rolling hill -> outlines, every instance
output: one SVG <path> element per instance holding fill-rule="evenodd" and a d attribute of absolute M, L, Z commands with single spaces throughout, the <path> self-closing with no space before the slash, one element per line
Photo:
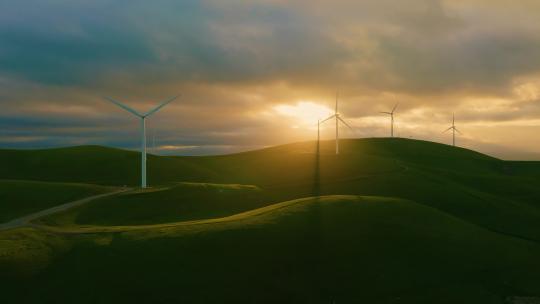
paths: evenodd
<path fill-rule="evenodd" d="M 176 184 L 144 191 L 132 191 L 96 200 L 91 203 L 56 214 L 42 219 L 41 223 L 57 226 L 99 224 L 97 225 L 131 225 L 152 224 L 227 216 L 267 205 L 267 201 L 261 189 L 255 186 L 231 184 L 185 183 Z"/>
<path fill-rule="evenodd" d="M 506 303 L 509 296 L 540 296 L 540 264 L 535 257 L 540 253 L 540 167 L 538 162 L 514 162 L 504 161 L 472 151 L 424 141 L 374 138 L 341 141 L 342 153 L 337 157 L 333 152 L 333 141 L 297 143 L 224 156 L 182 157 L 149 156 L 148 177 L 151 188 L 112 195 L 38 220 L 34 226 L 0 232 L 0 280 L 4 279 L 13 297 L 24 293 L 23 301 L 33 302 L 40 298 L 54 303 L 51 293 L 64 302 L 198 302 L 223 303 L 266 302 L 347 303 L 354 302 L 389 303 Z M 44 184 L 85 183 L 92 187 L 138 185 L 139 156 L 136 152 L 93 146 L 24 151 L 0 150 L 0 179 L 22 179 Z M 30 286 L 32 292 L 25 294 L 18 286 Z"/>
<path fill-rule="evenodd" d="M 376 139 L 341 140 L 342 152 L 339 157 L 334 156 L 334 141 L 322 141 L 319 147 L 315 142 L 303 142 L 236 154 L 219 156 L 187 157 L 148 156 L 148 178 L 151 184 L 158 185 L 170 182 L 186 181 L 217 182 L 231 182 L 235 180 L 244 184 L 252 183 L 266 185 L 304 182 L 313 177 L 317 170 L 332 175 L 328 177 L 352 177 L 360 174 L 392 170 L 397 168 L 396 162 L 402 161 L 433 169 L 457 171 L 464 170 L 471 171 L 476 174 L 497 172 L 505 169 L 502 161 L 468 150 L 429 142 L 404 139 Z M 38 150 L 0 150 L 0 166 L 5 169 L 0 172 L 0 179 L 34 180 L 64 182 L 76 182 L 112 185 L 139 185 L 139 152 L 96 146 L 79 146 L 74 147 Z M 328 163 L 329 167 L 322 167 L 322 163 Z M 283 174 L 283 170 L 287 170 L 287 174 Z M 317 162 L 321 167 L 317 168 Z"/>
<path fill-rule="evenodd" d="M 150 226 L 142 230 L 134 226 L 122 227 L 123 232 L 79 235 L 65 237 L 55 235 L 53 239 L 46 232 L 20 231 L 18 240 L 3 246 L 3 250 L 20 242 L 22 235 L 31 235 L 40 242 L 37 252 L 53 248 L 58 252 L 56 258 L 44 257 L 38 273 L 12 276 L 1 286 L 7 287 L 3 296 L 21 303 L 50 302 L 104 303 L 165 302 L 200 303 L 348 303 L 352 302 L 393 303 L 503 303 L 508 296 L 540 294 L 540 274 L 540 245 L 492 232 L 412 201 L 375 197 L 347 196 L 325 196 L 290 201 L 221 219 L 196 221 L 188 224 Z M 34 249 L 21 247 L 23 253 Z M 3 273 L 11 273 L 4 266 Z"/>
<path fill-rule="evenodd" d="M 99 200 L 92 204 L 70 210 L 48 222 L 53 223 L 63 216 L 60 222 L 89 225 L 98 224 L 114 225 L 160 223 L 226 215 L 301 197 L 342 194 L 398 197 L 424 204 L 484 227 L 529 239 L 540 240 L 540 191 L 534 169 L 535 163 L 529 163 L 533 169 L 527 169 L 527 164 L 499 160 L 473 151 L 429 142 L 403 139 L 342 140 L 342 155 L 333 154 L 333 141 L 322 142 L 319 147 L 313 142 L 298 143 L 231 155 L 203 157 L 153 157 L 148 160 L 149 180 L 157 187 L 173 187 L 165 192 L 145 193 L 131 193 Z M 63 164 L 56 172 L 55 181 L 69 181 L 74 173 L 80 171 L 79 182 L 107 181 L 103 184 L 128 183 L 132 173 L 136 185 L 138 174 L 128 170 L 110 169 L 111 175 L 101 174 L 102 168 L 92 171 L 88 164 L 78 160 L 90 158 L 102 163 L 137 170 L 139 162 L 135 152 L 95 147 L 79 147 L 55 150 L 25 151 L 24 156 L 9 164 L 16 174 L 23 174 L 28 164 L 44 163 L 47 167 L 59 160 L 52 156 L 59 150 Z M 211 191 L 206 194 L 189 194 L 198 188 L 178 187 L 177 182 L 196 182 L 204 184 L 237 184 L 254 185 L 262 190 L 250 197 L 212 196 Z M 218 206 L 207 201 L 216 200 L 226 202 Z M 7 169 L 2 173 L 6 177 L 13 177 Z M 201 208 L 205 204 L 212 208 Z"/>

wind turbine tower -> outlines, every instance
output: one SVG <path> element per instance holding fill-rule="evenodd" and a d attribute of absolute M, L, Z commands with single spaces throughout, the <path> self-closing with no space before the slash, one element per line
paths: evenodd
<path fill-rule="evenodd" d="M 382 112 L 380 113 L 390 115 L 391 121 L 391 137 L 394 137 L 394 115 L 395 111 L 398 106 L 399 103 L 396 103 L 396 104 L 392 110 L 391 112 Z"/>
<path fill-rule="evenodd" d="M 445 130 L 443 133 L 448 132 L 446 131 L 452 130 L 453 140 L 453 146 L 457 145 L 456 144 L 455 137 L 457 131 L 459 134 L 463 134 L 456 128 L 455 123 L 455 114 L 453 114 L 452 125 L 452 126 Z"/>
<path fill-rule="evenodd" d="M 317 124 L 318 128 L 317 139 L 317 144 L 319 144 L 320 140 L 320 124 L 321 122 L 319 118 L 318 121 L 318 126 Z"/>
<path fill-rule="evenodd" d="M 338 93 L 336 93 L 335 112 L 334 114 L 320 122 L 319 125 L 331 119 L 335 118 L 335 131 L 336 137 L 335 141 L 336 145 L 336 155 L 339 154 L 339 122 L 341 122 L 346 125 L 349 129 L 353 130 L 351 126 L 346 123 L 341 117 L 338 111 Z"/>
<path fill-rule="evenodd" d="M 147 188 L 146 171 L 146 119 L 150 116 L 155 113 L 163 107 L 177 98 L 179 96 L 175 96 L 164 101 L 157 106 L 151 110 L 145 113 L 140 113 L 137 111 L 120 102 L 109 97 L 103 97 L 107 100 L 111 102 L 121 108 L 131 113 L 140 118 L 141 126 L 141 188 Z"/>

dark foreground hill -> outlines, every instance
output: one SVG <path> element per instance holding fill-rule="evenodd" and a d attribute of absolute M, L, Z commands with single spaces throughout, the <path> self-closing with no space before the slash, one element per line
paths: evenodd
<path fill-rule="evenodd" d="M 135 227 L 123 227 L 124 232 L 62 235 L 28 230 L 11 231 L 11 236 L 18 239 L 34 238 L 32 256 L 23 256 L 2 270 L 13 275 L 3 283 L 3 298 L 20 303 L 309 303 L 503 303 L 508 296 L 540 295 L 540 248 L 538 244 L 495 233 L 422 205 L 409 201 L 376 197 L 328 196 L 286 202 L 227 218 L 167 226 L 155 226 L 139 230 Z M 28 253 L 28 248 L 16 247 L 17 241 L 4 241 L 4 247 Z M 53 259 L 50 252 L 57 252 Z"/>
<path fill-rule="evenodd" d="M 342 140 L 342 154 L 333 154 L 334 141 L 298 143 L 232 155 L 200 157 L 166 157 L 150 156 L 148 161 L 151 189 L 118 194 L 40 219 L 37 226 L 0 232 L 0 277 L 9 300 L 25 302 L 131 303 L 135 302 L 232 303 L 359 303 L 506 303 L 514 296 L 540 296 L 540 187 L 540 166 L 534 162 L 507 162 L 468 150 L 427 142 L 402 139 Z M 99 147 L 75 147 L 71 148 L 27 151 L 0 150 L 0 178 L 45 181 L 53 184 L 74 182 L 113 186 L 136 185 L 139 178 L 139 155 L 135 152 Z"/>

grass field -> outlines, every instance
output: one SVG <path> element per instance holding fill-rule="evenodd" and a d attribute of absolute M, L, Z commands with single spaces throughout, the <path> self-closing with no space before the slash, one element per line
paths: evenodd
<path fill-rule="evenodd" d="M 455 171 L 465 170 L 477 174 L 492 173 L 496 170 L 502 170 L 502 162 L 472 151 L 428 142 L 399 139 L 365 139 L 363 140 L 341 140 L 342 154 L 338 157 L 334 156 L 334 141 L 323 141 L 318 149 L 315 142 L 305 142 L 274 147 L 256 151 L 222 156 L 190 157 L 159 157 L 150 155 L 148 159 L 148 180 L 150 185 L 161 185 L 170 182 L 212 182 L 250 184 L 263 186 L 311 181 L 317 173 L 330 179 L 396 170 L 397 162 L 403 161 L 430 168 Z M 139 153 L 117 149 L 95 146 L 76 147 L 40 150 L 0 150 L 0 178 L 5 179 L 35 180 L 113 185 L 138 185 L 140 180 Z"/>
<path fill-rule="evenodd" d="M 539 179 L 521 163 L 506 162 L 471 151 L 428 142 L 398 139 L 343 140 L 341 156 L 333 154 L 333 142 L 323 142 L 317 155 L 316 145 L 312 142 L 294 144 L 245 153 L 213 157 L 165 157 L 166 161 L 178 160 L 192 168 L 200 168 L 199 172 L 212 172 L 204 178 L 198 175 L 187 179 L 204 180 L 203 184 L 214 183 L 233 183 L 254 185 L 261 190 L 244 195 L 241 191 L 219 192 L 217 186 L 197 187 L 176 184 L 172 189 L 170 185 L 178 181 L 164 177 L 174 173 L 153 172 L 154 179 L 163 179 L 165 184 L 160 191 L 151 191 L 147 193 L 129 193 L 100 200 L 95 202 L 46 219 L 47 223 L 99 225 L 145 224 L 218 217 L 302 197 L 342 194 L 399 197 L 427 205 L 486 228 L 540 241 L 540 190 L 537 186 Z"/>
<path fill-rule="evenodd" d="M 291 303 L 507 303 L 506 296 L 540 296 L 540 187 L 540 165 L 536 162 L 507 162 L 468 150 L 429 142 L 401 139 L 342 140 L 342 155 L 333 155 L 333 141 L 298 143 L 232 155 L 200 157 L 150 157 L 148 161 L 151 189 L 130 191 L 100 199 L 38 220 L 39 227 L 0 231 L 0 277 L 7 289 L 6 297 L 32 303 L 40 299 L 44 302 L 114 303 L 122 302 L 245 303 Z M 11 155 L 13 159 L 0 174 L 2 178 L 23 178 L 36 181 L 73 182 L 106 185 L 137 185 L 138 153 L 99 147 L 76 147 L 72 148 L 32 151 L 0 150 L 0 156 Z M 43 175 L 40 169 L 61 165 L 53 174 Z M 78 161 L 91 153 L 87 163 Z"/>
<path fill-rule="evenodd" d="M 65 251 L 38 274 L 17 279 L 10 278 L 8 294 L 24 302 L 74 302 L 83 303 L 122 302 L 243 303 L 247 302 L 268 303 L 286 302 L 325 303 L 339 302 L 401 303 L 502 303 L 507 296 L 540 294 L 540 248 L 537 244 L 494 233 L 431 208 L 410 201 L 378 197 L 328 196 L 297 200 L 240 215 L 228 220 L 172 227 L 155 227 L 141 231 L 128 229 L 123 233 L 69 237 L 70 250 L 66 251 L 66 240 L 52 244 Z"/>

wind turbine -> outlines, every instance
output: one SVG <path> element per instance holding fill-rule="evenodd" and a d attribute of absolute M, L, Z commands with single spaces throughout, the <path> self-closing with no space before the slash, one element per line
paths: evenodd
<path fill-rule="evenodd" d="M 447 129 L 444 131 L 442 132 L 444 133 L 450 130 L 452 130 L 453 138 L 453 146 L 455 146 L 455 133 L 458 132 L 459 134 L 463 134 L 456 128 L 455 123 L 455 115 L 453 112 L 452 126 Z"/>
<path fill-rule="evenodd" d="M 318 121 L 317 128 L 318 126 L 317 132 L 318 130 L 317 135 L 317 144 L 319 144 L 320 140 L 320 127 L 321 121 L 319 118 Z"/>
<path fill-rule="evenodd" d="M 381 112 L 379 113 L 390 115 L 391 119 L 391 137 L 394 137 L 394 115 L 395 111 L 399 104 L 400 103 L 396 103 L 394 107 L 391 112 Z"/>
<path fill-rule="evenodd" d="M 346 125 L 349 129 L 353 130 L 351 126 L 346 123 L 341 117 L 338 111 L 338 93 L 336 93 L 335 113 L 322 121 L 320 121 L 319 125 L 333 118 L 335 118 L 336 146 L 336 155 L 339 154 L 339 122 L 341 122 Z"/>
<path fill-rule="evenodd" d="M 146 118 L 150 116 L 155 113 L 163 107 L 177 98 L 180 95 L 178 95 L 164 101 L 160 104 L 151 110 L 145 113 L 140 113 L 137 111 L 120 102 L 109 97 L 105 97 L 103 98 L 111 102 L 121 108 L 131 113 L 140 118 L 141 124 L 141 188 L 147 188 L 146 173 Z"/>

